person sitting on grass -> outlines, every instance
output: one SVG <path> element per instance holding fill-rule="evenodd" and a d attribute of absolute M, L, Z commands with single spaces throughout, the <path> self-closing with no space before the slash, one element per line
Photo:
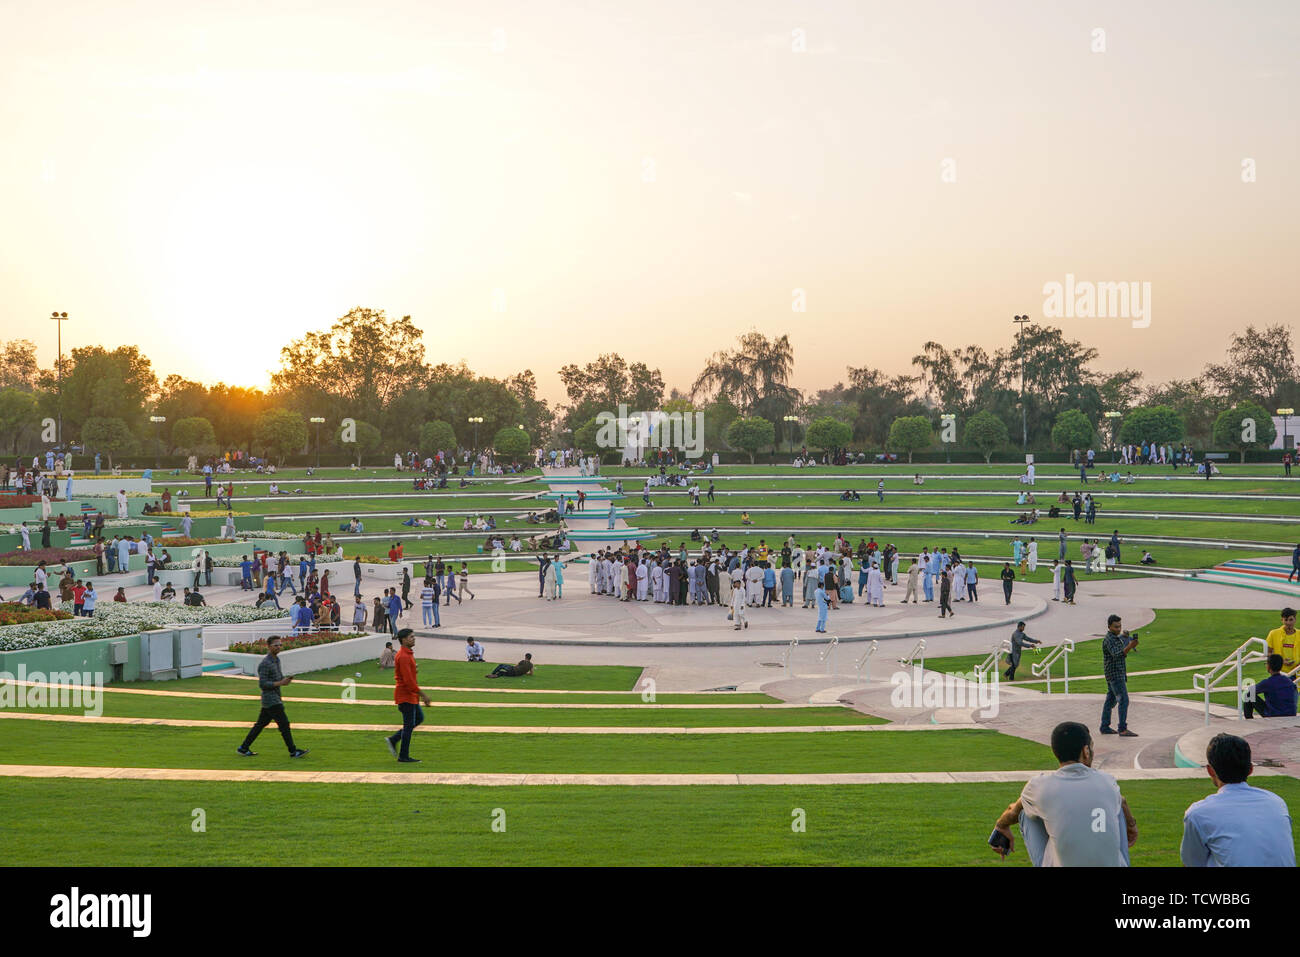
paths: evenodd
<path fill-rule="evenodd" d="M 466 660 L 470 662 L 483 662 L 485 651 L 484 646 L 474 638 L 468 637 L 466 640 Z"/>
<path fill-rule="evenodd" d="M 914 474 L 913 485 L 918 486 L 924 486 L 924 478 L 918 473 Z"/>
<path fill-rule="evenodd" d="M 385 643 L 385 645 L 378 662 L 378 667 L 382 670 L 392 670 L 395 666 L 395 653 L 391 641 Z"/>
<path fill-rule="evenodd" d="M 1147 565 L 1155 565 L 1156 561 L 1149 550 L 1144 550 L 1143 555 L 1140 561 L 1140 564 Z"/>
<path fill-rule="evenodd" d="M 1249 720 L 1257 715 L 1261 717 L 1294 717 L 1297 713 L 1297 695 L 1296 678 L 1283 673 L 1283 659 L 1281 654 L 1270 654 L 1267 660 L 1269 677 L 1254 685 L 1243 701 L 1243 716 Z"/>
<path fill-rule="evenodd" d="M 498 665 L 491 674 L 486 675 L 487 678 L 508 677 L 519 677 L 533 674 L 534 670 L 531 653 L 526 653 L 525 658 L 513 666 L 505 664 Z"/>
<path fill-rule="evenodd" d="M 743 525 L 752 525 L 753 522 L 749 515 L 747 511 L 742 512 L 741 520 Z"/>

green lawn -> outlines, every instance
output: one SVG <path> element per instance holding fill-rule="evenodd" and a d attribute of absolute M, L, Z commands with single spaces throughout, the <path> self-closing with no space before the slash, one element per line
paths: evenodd
<path fill-rule="evenodd" d="M 391 758 L 378 732 L 340 731 L 299 731 L 295 743 L 313 751 L 305 760 L 290 760 L 273 725 L 257 741 L 258 758 L 243 758 L 234 752 L 243 735 L 240 730 L 149 726 L 78 725 L 52 726 L 50 722 L 9 719 L 0 724 L 0 763 L 228 769 L 249 768 L 301 771 L 423 771 L 519 773 L 792 773 L 1034 769 L 1052 766 L 1050 750 L 1034 743 L 986 730 L 732 734 L 636 735 L 418 733 L 411 752 L 425 761 L 418 765 L 397 765 Z M 397 730 L 396 710 L 372 709 L 387 716 Z M 253 704 L 246 713 L 250 726 L 257 713 Z"/>
<path fill-rule="evenodd" d="M 1128 672 L 1145 671 L 1208 664 L 1220 661 L 1249 637 L 1263 637 L 1280 623 L 1277 610 L 1191 609 L 1156 609 L 1153 622 L 1136 630 L 1140 636 L 1139 647 L 1128 657 Z M 1071 655 L 1071 674 L 1081 676 L 1102 674 L 1101 646 L 1098 640 L 1081 641 L 1076 638 L 1076 649 Z M 1191 688 L 1191 671 L 1171 674 L 1130 677 L 1128 687 L 1133 691 Z M 926 662 L 927 668 L 948 673 L 970 672 L 986 655 L 930 658 Z M 1023 655 L 1017 683 L 1039 688 L 1043 682 L 1032 679 L 1029 665 L 1047 655 L 1054 645 L 1046 645 L 1039 655 L 1029 652 Z M 1105 691 L 1104 680 L 1075 682 L 1072 678 L 1070 690 L 1080 692 Z M 1246 673 L 1258 679 L 1266 675 L 1262 665 L 1246 668 Z M 1054 684 L 1063 671 L 1058 664 L 1053 670 Z M 1031 622 L 1026 631 L 1033 638 L 1034 631 Z M 994 635 L 990 647 L 999 637 Z"/>
<path fill-rule="evenodd" d="M 484 676 L 493 668 L 492 664 L 417 658 L 418 678 L 422 685 L 461 688 L 495 689 L 505 686 L 513 689 L 633 691 L 643 668 L 630 666 L 579 665 L 537 665 L 535 675 L 509 679 L 488 679 Z M 364 683 L 392 683 L 393 671 L 380 669 L 376 661 L 368 661 L 361 664 L 305 673 L 298 677 L 306 679 L 338 681 L 348 677 Z M 522 649 L 510 663 L 522 659 L 524 653 Z"/>
<path fill-rule="evenodd" d="M 1021 846 L 1004 863 L 984 843 L 996 817 L 1019 794 L 1020 784 L 722 787 L 401 787 L 378 785 L 49 780 L 0 778 L 0 804 L 26 847 L 39 849 L 22 858 L 25 864 L 49 866 L 410 866 L 430 865 L 615 866 L 681 865 L 1027 866 Z M 1209 793 L 1208 781 L 1123 782 L 1121 786 L 1139 824 L 1140 840 L 1130 852 L 1134 866 L 1177 866 L 1184 809 Z M 1296 807 L 1300 799 L 1300 780 L 1269 778 L 1260 782 Z M 792 830 L 795 809 L 803 810 L 806 831 Z M 197 834 L 192 826 L 201 808 L 207 831 Z M 1293 834 L 1300 833 L 1300 815 L 1293 814 Z M 491 830 L 504 817 L 505 833 Z"/>

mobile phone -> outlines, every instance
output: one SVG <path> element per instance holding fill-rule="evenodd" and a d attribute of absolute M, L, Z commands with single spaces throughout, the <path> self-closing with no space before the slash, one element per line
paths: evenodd
<path fill-rule="evenodd" d="M 988 842 L 989 846 L 1001 852 L 1005 855 L 1010 846 L 1010 842 L 1008 838 L 995 828 L 990 835 Z"/>

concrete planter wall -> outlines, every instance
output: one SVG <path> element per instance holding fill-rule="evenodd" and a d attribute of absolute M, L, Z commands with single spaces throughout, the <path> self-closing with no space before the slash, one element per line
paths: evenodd
<path fill-rule="evenodd" d="M 378 659 L 386 641 L 393 641 L 391 635 L 380 633 L 311 647 L 284 651 L 279 655 L 282 671 L 287 675 L 295 675 L 318 670 L 353 664 L 372 659 Z M 211 649 L 206 652 L 207 659 L 234 662 L 245 674 L 256 675 L 258 665 L 264 655 L 247 654 Z"/>

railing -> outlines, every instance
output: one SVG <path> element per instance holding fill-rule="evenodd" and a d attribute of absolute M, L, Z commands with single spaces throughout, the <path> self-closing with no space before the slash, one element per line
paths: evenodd
<path fill-rule="evenodd" d="M 799 640 L 796 636 L 791 641 L 787 647 L 783 655 L 783 666 L 787 678 L 791 677 L 790 666 L 790 662 L 794 649 L 798 646 Z"/>
<path fill-rule="evenodd" d="M 824 662 L 826 666 L 826 671 L 829 675 L 833 673 L 833 654 L 839 642 L 838 636 L 832 635 L 829 641 L 823 650 L 819 653 L 819 661 Z"/>
<path fill-rule="evenodd" d="M 1046 677 L 1046 693 L 1051 694 L 1051 667 L 1058 659 L 1062 659 L 1064 663 L 1064 680 L 1065 694 L 1069 695 L 1069 656 L 1075 648 L 1072 640 L 1066 639 L 1063 643 L 1055 647 L 1042 661 L 1031 664 L 1031 673 L 1036 677 Z"/>
<path fill-rule="evenodd" d="M 1266 641 L 1257 637 L 1251 637 L 1207 672 L 1193 674 L 1193 689 L 1204 692 L 1205 725 L 1210 724 L 1210 693 L 1230 675 L 1235 676 L 1238 718 L 1242 718 L 1242 665 L 1267 660 L 1269 649 Z"/>
<path fill-rule="evenodd" d="M 982 683 L 991 670 L 995 677 L 1000 673 L 999 666 L 1001 656 L 1011 650 L 1010 641 L 1005 639 L 994 647 L 982 662 L 974 667 L 973 671 L 978 682 Z"/>
<path fill-rule="evenodd" d="M 870 662 L 873 656 L 877 653 L 879 645 L 877 640 L 872 640 L 871 645 L 861 658 L 855 664 L 855 670 L 857 674 L 857 680 L 862 682 L 865 671 L 866 680 L 870 681 Z"/>
<path fill-rule="evenodd" d="M 906 666 L 911 666 L 915 664 L 919 655 L 919 667 L 924 669 L 926 643 L 925 639 L 921 639 L 905 657 L 899 659 L 899 664 Z"/>

